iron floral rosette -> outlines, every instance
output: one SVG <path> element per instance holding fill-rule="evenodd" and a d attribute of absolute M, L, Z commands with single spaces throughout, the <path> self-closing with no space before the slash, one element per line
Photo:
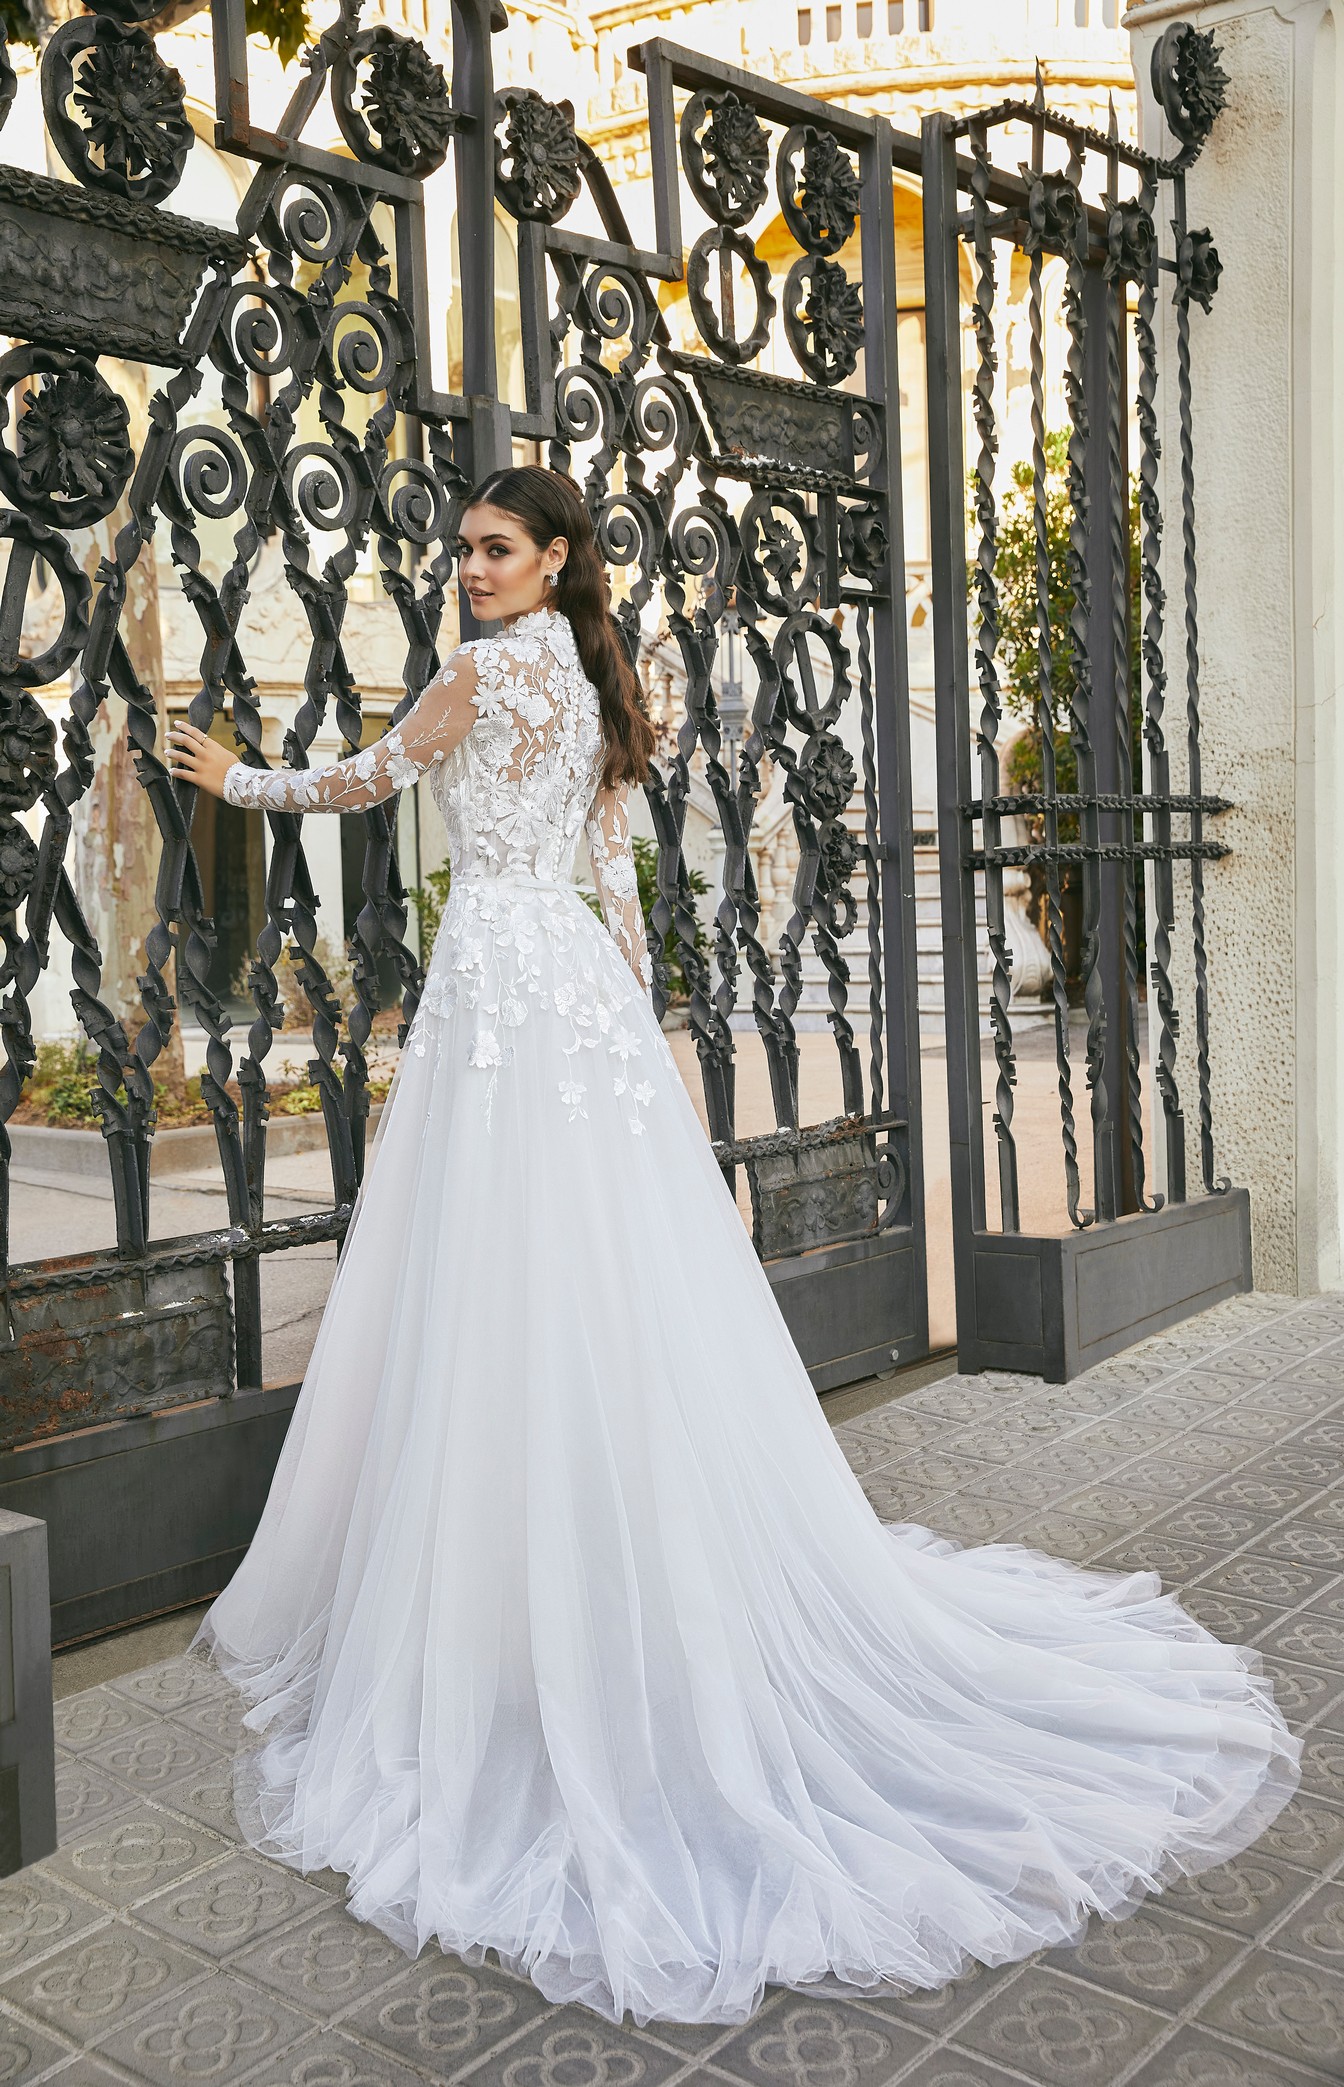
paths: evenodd
<path fill-rule="evenodd" d="M 444 71 L 420 42 L 381 25 L 357 33 L 334 60 L 331 77 L 332 104 L 343 138 L 359 160 L 410 179 L 423 179 L 437 170 L 445 160 L 457 124 Z M 368 74 L 360 86 L 360 68 L 367 63 Z"/>
<path fill-rule="evenodd" d="M 112 512 L 130 478 L 134 464 L 127 405 L 107 384 L 92 361 L 72 352 L 22 345 L 0 360 L 0 439 L 8 426 L 10 400 L 17 394 L 18 411 L 13 452 L 0 441 L 0 490 L 11 506 L 57 528 L 88 527 Z M 22 389 L 27 379 L 37 379 L 31 389 Z"/>
<path fill-rule="evenodd" d="M 506 89 L 496 96 L 494 109 L 496 130 L 495 149 L 496 193 L 504 206 L 517 220 L 552 225 L 564 217 L 582 191 L 581 150 L 569 102 L 551 103 L 533 89 Z"/>
<path fill-rule="evenodd" d="M 81 184 L 133 202 L 155 205 L 171 193 L 180 179 L 194 135 L 185 109 L 185 87 L 180 74 L 161 59 L 150 36 L 142 29 L 101 15 L 79 17 L 63 24 L 50 39 L 41 62 L 42 99 L 49 134 L 66 166 Z"/>
<path fill-rule="evenodd" d="M 732 90 L 703 90 L 691 97 L 683 112 L 680 128 L 681 155 L 687 181 L 698 202 L 718 225 L 736 230 L 753 216 L 767 194 L 770 163 L 769 139 L 755 111 Z"/>
<path fill-rule="evenodd" d="M 780 143 L 776 166 L 777 192 L 784 221 L 798 244 L 811 254 L 830 257 L 846 244 L 856 230 L 861 200 L 860 183 L 851 158 L 830 133 L 808 124 L 792 126 Z"/>
<path fill-rule="evenodd" d="M 1153 49 L 1150 72 L 1153 90 L 1171 131 L 1183 148 L 1179 164 L 1189 164 L 1201 151 L 1226 103 L 1230 81 L 1220 64 L 1221 52 L 1211 31 L 1203 33 L 1187 23 L 1174 23 L 1160 34 Z"/>

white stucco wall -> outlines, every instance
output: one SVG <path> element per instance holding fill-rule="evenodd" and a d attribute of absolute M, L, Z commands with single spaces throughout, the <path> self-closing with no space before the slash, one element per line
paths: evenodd
<path fill-rule="evenodd" d="M 1225 268 L 1211 313 L 1191 312 L 1205 788 L 1232 797 L 1237 809 L 1212 824 L 1234 853 L 1207 871 L 1214 1136 L 1219 1170 L 1252 1190 L 1256 1282 L 1268 1288 L 1306 1292 L 1341 1281 L 1341 999 L 1340 740 L 1341 642 L 1338 587 L 1344 558 L 1344 459 L 1340 454 L 1341 343 L 1339 38 L 1332 0 L 1144 1 L 1130 9 L 1145 144 L 1172 149 L 1146 87 L 1152 42 L 1172 19 L 1215 30 L 1230 83 L 1228 105 L 1188 181 L 1190 225 L 1210 228 Z M 1169 719 L 1183 740 L 1184 670 L 1174 320 L 1167 307 L 1163 409 L 1167 516 Z M 1188 962 L 1177 980 L 1183 1020 L 1181 1068 L 1192 1186 L 1199 1180 L 1192 982 Z"/>

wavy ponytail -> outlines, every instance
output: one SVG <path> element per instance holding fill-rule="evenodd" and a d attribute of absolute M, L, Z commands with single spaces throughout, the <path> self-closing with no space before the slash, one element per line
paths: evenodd
<path fill-rule="evenodd" d="M 576 482 L 565 474 L 533 465 L 504 468 L 488 476 L 472 493 L 469 505 L 489 504 L 520 522 L 539 549 L 564 536 L 570 549 L 553 594 L 554 606 L 569 619 L 585 673 L 598 691 L 605 755 L 601 781 L 608 788 L 626 781 L 642 786 L 647 780 L 655 742 L 639 684 L 610 611 L 610 589 L 587 508 Z"/>

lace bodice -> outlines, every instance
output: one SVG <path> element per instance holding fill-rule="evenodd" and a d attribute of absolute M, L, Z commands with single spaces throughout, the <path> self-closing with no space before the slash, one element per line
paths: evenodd
<path fill-rule="evenodd" d="M 453 880 L 556 883 L 565 878 L 583 828 L 606 924 L 646 991 L 653 983 L 629 833 L 628 788 L 599 788 L 603 751 L 598 693 L 583 669 L 571 625 L 561 613 L 542 609 L 521 618 L 500 635 L 463 644 L 396 727 L 373 746 L 328 767 L 278 771 L 235 762 L 225 778 L 224 795 L 231 804 L 291 812 L 359 810 L 383 801 L 430 772 L 430 787 L 446 825 Z"/>

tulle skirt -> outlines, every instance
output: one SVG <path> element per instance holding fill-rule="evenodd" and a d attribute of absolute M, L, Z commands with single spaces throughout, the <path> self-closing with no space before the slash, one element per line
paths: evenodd
<path fill-rule="evenodd" d="M 250 1552 L 202 1625 L 200 1641 L 250 1704 L 235 1788 L 245 1838 L 278 1861 L 347 1875 L 350 1910 L 414 1953 L 430 1940 L 474 1963 L 490 1951 L 555 2001 L 578 2001 L 612 2019 L 741 2022 L 770 1985 L 867 1995 L 940 1985 L 974 1959 L 992 1966 L 1077 1937 L 1093 1911 L 1119 1916 L 1171 1878 L 1219 1863 L 1252 1842 L 1293 1794 L 1299 1756 L 1253 1653 L 1219 1644 L 1146 1574 L 1087 1572 L 1008 1543 L 963 1549 L 917 1526 L 880 1523 L 835 1442 L 648 1003 L 603 929 L 572 891 L 544 888 L 451 896 L 422 1009 L 402 1057 L 268 1503 Z"/>

